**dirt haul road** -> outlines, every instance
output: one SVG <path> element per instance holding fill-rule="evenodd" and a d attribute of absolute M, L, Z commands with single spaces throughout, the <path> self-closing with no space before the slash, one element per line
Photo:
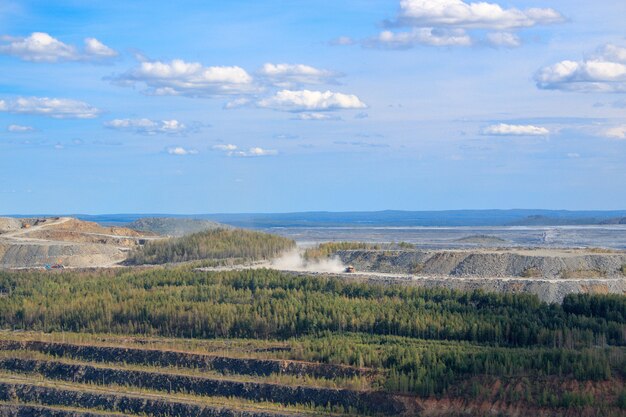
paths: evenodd
<path fill-rule="evenodd" d="M 345 255 L 321 262 L 313 262 L 295 261 L 292 255 L 270 262 L 263 262 L 249 265 L 227 266 L 201 269 L 207 271 L 214 271 L 269 268 L 295 274 L 307 274 L 338 277 L 345 279 L 375 283 L 410 285 L 429 287 L 441 287 L 459 290 L 481 290 L 488 291 L 536 294 L 542 300 L 548 302 L 562 302 L 566 295 L 572 293 L 609 293 L 626 294 L 626 278 L 620 270 L 607 270 L 605 276 L 596 276 L 598 272 L 590 269 L 564 270 L 562 275 L 551 274 L 551 269 L 536 268 L 531 271 L 541 273 L 535 277 L 528 277 L 494 272 L 510 269 L 502 264 L 511 260 L 510 256 L 500 256 L 504 254 L 533 258 L 525 261 L 537 261 L 539 266 L 546 264 L 562 264 L 564 268 L 572 263 L 577 268 L 590 268 L 590 264 L 606 267 L 613 265 L 621 265 L 623 253 L 611 252 L 605 254 L 589 253 L 585 251 L 562 249 L 540 249 L 495 251 L 475 250 L 453 251 L 457 255 L 464 259 L 478 254 L 489 268 L 468 270 L 479 274 L 464 273 L 465 269 L 459 268 L 450 269 L 448 264 L 436 272 L 421 271 L 416 273 L 398 272 L 382 272 L 376 269 L 403 271 L 412 264 L 403 265 L 402 262 L 407 260 L 407 253 L 397 253 L 382 262 L 377 256 L 377 251 L 370 251 L 369 256 L 363 256 L 363 250 L 357 257 Z M 355 263 L 356 271 L 351 273 L 345 272 L 346 265 L 354 263 L 344 263 L 341 259 L 360 261 Z M 448 255 L 451 251 L 434 251 L 428 255 L 437 258 Z M 416 255 L 408 252 L 408 257 L 411 263 Z M 516 266 L 519 260 L 513 257 Z M 388 255 L 390 251 L 379 251 Z M 526 269 L 526 263 L 521 263 L 522 267 Z M 489 259 L 482 259 L 486 254 Z"/>
<path fill-rule="evenodd" d="M 114 266 L 125 259 L 128 251 L 139 244 L 157 237 L 136 232 L 130 229 L 118 228 L 106 228 L 93 223 L 80 221 L 69 217 L 59 218 L 29 219 L 22 219 L 18 230 L 13 224 L 11 230 L 0 231 L 0 268 L 20 269 L 24 268 L 43 267 L 48 264 L 61 264 L 65 267 L 74 268 L 99 267 L 109 267 Z"/>

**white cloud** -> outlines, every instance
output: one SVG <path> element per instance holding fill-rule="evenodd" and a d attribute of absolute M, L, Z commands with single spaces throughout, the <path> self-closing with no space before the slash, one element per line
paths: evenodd
<path fill-rule="evenodd" d="M 545 89 L 551 89 L 567 91 L 582 92 L 621 93 L 626 92 L 626 48 L 610 44 L 601 48 L 589 57 L 580 61 L 565 60 L 539 70 L 535 77 L 538 88 Z"/>
<path fill-rule="evenodd" d="M 516 34 L 508 32 L 494 32 L 486 34 L 486 38 L 488 43 L 494 46 L 501 47 L 513 48 L 521 46 L 521 40 Z"/>
<path fill-rule="evenodd" d="M 113 81 L 124 86 L 134 86 L 138 84 L 147 86 L 146 93 L 157 95 L 180 95 L 192 97 L 210 97 L 237 94 L 249 93 L 259 90 L 253 83 L 253 79 L 243 68 L 236 66 L 212 66 L 206 67 L 196 62 L 186 62 L 178 58 L 169 62 L 149 61 L 141 62 L 139 66 L 114 78 Z"/>
<path fill-rule="evenodd" d="M 34 32 L 27 37 L 4 37 L 5 44 L 0 44 L 0 54 L 12 55 L 26 61 L 39 62 L 82 61 L 100 61 L 115 57 L 119 54 L 93 37 L 84 39 L 85 45 L 82 50 L 72 45 L 68 45 L 44 32 Z"/>
<path fill-rule="evenodd" d="M 197 150 L 193 149 L 188 149 L 183 147 L 177 146 L 178 147 L 173 147 L 167 148 L 167 153 L 171 155 L 183 156 L 188 155 L 194 155 L 199 153 Z"/>
<path fill-rule="evenodd" d="M 258 147 L 251 147 L 247 152 L 247 156 L 259 156 L 276 155 L 278 151 L 274 150 L 269 150 Z"/>
<path fill-rule="evenodd" d="M 7 127 L 7 131 L 14 133 L 22 133 L 31 132 L 35 130 L 33 127 L 14 124 L 12 124 Z"/>
<path fill-rule="evenodd" d="M 541 25 L 563 22 L 564 18 L 559 12 L 550 8 L 533 8 L 522 10 L 515 8 L 506 9 L 497 4 L 485 2 L 467 3 L 461 0 L 400 0 L 400 13 L 396 24 L 423 27 L 429 26 L 440 27 L 453 27 L 483 29 L 507 30 L 524 28 Z"/>
<path fill-rule="evenodd" d="M 576 159 L 580 158 L 581 155 L 578 153 L 567 153 L 566 155 L 567 157 L 572 159 Z"/>
<path fill-rule="evenodd" d="M 604 132 L 604 136 L 615 139 L 626 139 L 626 125 L 620 125 L 622 126 L 618 126 L 607 129 Z"/>
<path fill-rule="evenodd" d="M 270 150 L 259 147 L 251 147 L 246 150 L 239 150 L 238 146 L 231 144 L 219 144 L 212 147 L 213 149 L 225 152 L 227 156 L 232 157 L 255 157 L 275 155 L 279 152 L 275 150 Z"/>
<path fill-rule="evenodd" d="M 289 90 L 281 90 L 271 97 L 258 101 L 257 106 L 264 108 L 268 108 L 283 111 L 297 112 L 308 111 L 323 111 L 345 109 L 360 109 L 368 107 L 355 95 L 352 95 L 327 91 L 323 92 L 319 91 L 301 90 L 297 91 Z"/>
<path fill-rule="evenodd" d="M 233 109 L 244 107 L 250 104 L 251 103 L 251 99 L 247 98 L 238 98 L 236 99 L 228 102 L 224 105 L 224 109 L 228 110 Z"/>
<path fill-rule="evenodd" d="M 342 120 L 338 115 L 326 113 L 298 113 L 294 118 L 294 120 L 320 121 L 331 121 Z"/>
<path fill-rule="evenodd" d="M 157 134 L 179 134 L 188 130 L 186 126 L 177 120 L 162 120 L 158 121 L 145 118 L 140 119 L 115 119 L 104 123 L 104 126 L 113 129 L 129 131 L 136 133 L 152 135 Z"/>
<path fill-rule="evenodd" d="M 331 71 L 317 68 L 308 65 L 300 64 L 278 64 L 266 63 L 258 72 L 260 76 L 264 78 L 269 83 L 278 87 L 287 88 L 304 84 L 314 84 L 336 83 L 336 79 L 342 75 Z"/>
<path fill-rule="evenodd" d="M 219 145 L 214 145 L 212 148 L 216 150 L 225 151 L 234 151 L 238 149 L 239 148 L 235 145 L 231 144 L 217 144 Z"/>
<path fill-rule="evenodd" d="M 521 39 L 512 31 L 535 26 L 564 22 L 564 17 L 552 8 L 531 8 L 523 10 L 515 8 L 504 8 L 498 4 L 485 2 L 466 2 L 462 0 L 400 0 L 400 13 L 395 21 L 387 23 L 388 28 L 410 27 L 408 31 L 385 30 L 375 37 L 360 42 L 364 47 L 377 47 L 395 49 L 406 49 L 419 45 L 439 47 L 460 46 L 469 46 L 484 43 L 499 47 L 517 47 L 521 45 Z M 351 44 L 355 42 L 345 37 L 345 43 L 334 40 L 330 44 Z M 485 40 L 476 36 L 487 30 L 496 31 L 487 34 Z"/>
<path fill-rule="evenodd" d="M 85 38 L 85 44 L 84 51 L 87 56 L 106 58 L 110 58 L 114 57 L 118 55 L 117 51 L 116 51 L 100 42 L 100 41 L 94 38 Z"/>
<path fill-rule="evenodd" d="M 424 28 L 415 28 L 408 32 L 394 32 L 387 30 L 380 33 L 377 37 L 364 42 L 364 46 L 371 47 L 381 47 L 393 49 L 403 49 L 410 48 L 417 45 L 436 46 L 468 46 L 472 45 L 472 38 L 462 29 L 446 29 Z"/>
<path fill-rule="evenodd" d="M 545 136 L 551 133 L 547 128 L 530 125 L 513 125 L 501 123 L 502 124 L 493 125 L 489 126 L 482 130 L 482 134 L 486 135 L 501 136 Z"/>
<path fill-rule="evenodd" d="M 47 116 L 60 119 L 69 118 L 76 118 L 83 119 L 94 118 L 99 115 L 100 110 L 84 102 L 70 99 L 65 99 L 41 97 L 18 97 L 20 98 L 9 100 L 0 100 L 0 111 L 19 114 L 30 114 Z"/>

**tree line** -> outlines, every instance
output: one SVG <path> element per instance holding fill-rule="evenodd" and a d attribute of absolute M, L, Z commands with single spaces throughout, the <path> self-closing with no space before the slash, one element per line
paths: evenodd
<path fill-rule="evenodd" d="M 295 242 L 286 238 L 270 234 L 255 231 L 240 229 L 213 229 L 177 238 L 151 241 L 133 250 L 127 259 L 127 263 L 131 265 L 172 263 L 192 261 L 196 260 L 237 258 L 246 261 L 269 259 L 295 247 Z"/>
<path fill-rule="evenodd" d="M 0 327 L 7 329 L 125 334 L 191 338 L 240 338 L 293 340 L 293 353 L 301 359 L 381 368 L 386 371 L 385 389 L 431 395 L 443 392 L 465 377 L 479 375 L 512 376 L 526 375 L 567 377 L 582 380 L 603 380 L 616 376 L 626 376 L 626 323 L 621 315 L 626 297 L 617 295 L 569 295 L 563 305 L 542 303 L 536 296 L 527 294 L 504 294 L 364 283 L 336 278 L 289 274 L 267 269 L 217 272 L 203 272 L 184 267 L 143 270 L 123 269 L 118 271 L 49 273 L 28 271 L 0 273 L 0 288 L 5 294 L 0 303 Z"/>

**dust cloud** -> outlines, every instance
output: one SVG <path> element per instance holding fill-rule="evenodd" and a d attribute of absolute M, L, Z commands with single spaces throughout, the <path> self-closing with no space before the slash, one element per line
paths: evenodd
<path fill-rule="evenodd" d="M 271 262 L 271 266 L 276 269 L 285 270 L 325 273 L 339 273 L 344 272 L 345 266 L 338 257 L 334 257 L 329 259 L 325 259 L 313 261 L 308 261 L 304 259 L 301 252 L 296 250 L 287 253 Z"/>

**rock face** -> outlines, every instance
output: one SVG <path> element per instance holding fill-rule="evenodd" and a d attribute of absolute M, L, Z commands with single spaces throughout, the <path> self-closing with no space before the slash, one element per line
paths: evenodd
<path fill-rule="evenodd" d="M 0 217 L 0 234 L 7 233 L 7 232 L 16 231 L 22 228 L 22 223 L 19 219 L 6 217 Z"/>
<path fill-rule="evenodd" d="M 71 218 L 42 218 L 22 219 L 0 218 L 0 268 L 32 268 L 43 267 L 47 264 L 61 264 L 65 267 L 102 267 L 111 266 L 124 260 L 128 251 L 150 239 L 155 239 L 154 235 L 139 232 L 130 229 L 117 227 L 103 227 L 95 223 L 82 221 Z"/>
<path fill-rule="evenodd" d="M 353 265 L 359 271 L 407 274 L 464 277 L 514 277 L 575 278 L 623 277 L 621 269 L 626 263 L 626 253 L 595 253 L 587 251 L 569 250 L 515 250 L 499 251 L 477 250 L 436 251 L 424 250 L 353 250 L 349 251 L 338 251 L 336 254 L 344 264 Z"/>
<path fill-rule="evenodd" d="M 46 264 L 54 264 L 60 261 L 66 267 L 79 267 L 102 266 L 112 265 L 125 259 L 127 254 L 121 249 L 113 246 L 93 244 L 39 244 L 35 245 L 31 244 L 4 244 L 0 243 L 0 268 L 9 268 L 42 267 Z"/>

